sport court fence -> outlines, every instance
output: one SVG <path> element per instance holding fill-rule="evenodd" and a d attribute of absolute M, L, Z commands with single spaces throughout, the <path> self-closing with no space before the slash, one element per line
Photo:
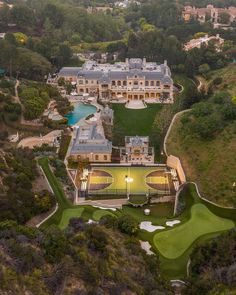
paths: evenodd
<path fill-rule="evenodd" d="M 172 192 L 168 189 L 164 190 L 160 190 L 150 189 L 145 191 L 135 192 L 132 191 L 130 192 L 125 189 L 105 189 L 103 190 L 87 190 L 86 195 L 89 196 L 100 196 L 115 195 L 119 195 L 121 196 L 129 194 L 130 195 L 138 195 L 155 196 L 159 196 L 170 195 L 171 193 Z"/>

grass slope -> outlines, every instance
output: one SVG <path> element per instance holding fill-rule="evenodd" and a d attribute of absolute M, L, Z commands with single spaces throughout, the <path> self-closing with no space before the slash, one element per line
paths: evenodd
<path fill-rule="evenodd" d="M 59 228 L 61 229 L 65 229 L 68 225 L 71 218 L 75 218 L 81 217 L 82 213 L 83 213 L 84 209 L 83 207 L 78 207 L 80 208 L 76 208 L 66 209 L 64 210 L 59 224 Z"/>
<path fill-rule="evenodd" d="M 189 221 L 170 230 L 158 233 L 154 236 L 154 243 L 156 247 L 160 252 L 163 256 L 169 259 L 173 259 L 177 258 L 183 254 L 192 244 L 196 240 L 201 236 L 211 233 L 218 232 L 230 229 L 234 227 L 233 221 L 219 217 L 210 212 L 206 206 L 202 204 L 195 204 L 191 209 L 191 217 Z"/>
<path fill-rule="evenodd" d="M 109 215 L 115 217 L 113 216 L 117 216 L 114 214 L 109 210 L 97 210 L 95 211 L 94 212 L 92 216 L 92 219 L 96 221 L 98 221 L 104 216 Z"/>
<path fill-rule="evenodd" d="M 236 192 L 232 186 L 235 180 L 236 170 L 236 153 L 235 155 L 236 146 L 235 125 L 232 124 L 223 130 L 215 139 L 208 141 L 204 141 L 195 137 L 189 136 L 184 136 L 181 132 L 182 124 L 179 117 L 173 126 L 169 137 L 167 141 L 167 152 L 180 158 L 188 180 L 191 181 L 197 182 L 202 195 L 208 199 L 222 206 L 233 206 L 236 204 L 235 199 Z"/>
<path fill-rule="evenodd" d="M 38 164 L 40 165 L 43 170 L 52 189 L 56 198 L 58 205 L 58 209 L 54 215 L 45 222 L 43 223 L 43 227 L 47 226 L 51 224 L 59 224 L 64 210 L 72 207 L 73 206 L 69 200 L 67 199 L 65 195 L 62 187 L 60 183 L 50 168 L 49 163 L 49 161 L 47 157 L 43 157 L 38 160 Z"/>
<path fill-rule="evenodd" d="M 217 90 L 227 90 L 231 95 L 235 95 L 236 91 L 236 66 L 233 64 L 231 64 L 231 65 L 215 71 L 213 71 L 210 73 L 210 77 L 208 80 L 208 84 L 210 84 L 215 78 L 220 77 L 222 78 L 222 82 L 221 84 L 217 86 Z"/>

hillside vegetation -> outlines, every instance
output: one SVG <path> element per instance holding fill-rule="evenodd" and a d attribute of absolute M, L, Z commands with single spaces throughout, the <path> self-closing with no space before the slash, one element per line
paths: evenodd
<path fill-rule="evenodd" d="M 168 153 L 177 156 L 181 159 L 188 181 L 196 181 L 203 196 L 221 205 L 228 206 L 235 206 L 235 189 L 233 185 L 235 181 L 236 169 L 236 157 L 235 153 L 236 147 L 236 108 L 233 96 L 235 85 L 236 69 L 232 65 L 223 70 L 218 71 L 218 76 L 216 76 L 217 72 L 213 72 L 210 82 L 211 88 L 216 93 L 207 100 L 194 105 L 191 112 L 189 112 L 177 119 L 173 127 L 167 143 Z M 213 85 L 216 78 L 221 82 L 217 85 Z M 220 78 L 224 78 L 222 82 Z"/>
<path fill-rule="evenodd" d="M 209 88 L 210 86 L 210 91 L 214 91 L 227 90 L 231 95 L 235 95 L 236 93 L 236 65 L 232 64 L 228 66 L 218 70 L 210 72 L 209 75 L 208 79 L 206 81 L 206 87 Z"/>
<path fill-rule="evenodd" d="M 117 231 L 107 228 L 101 225 L 90 225 L 85 223 L 80 219 L 72 219 L 67 231 L 63 232 L 54 226 L 50 227 L 43 231 L 22 226 L 18 226 L 13 222 L 0 222 L 0 294 L 37 294 L 41 295 L 58 294 L 82 294 L 86 295 L 105 294 L 174 294 L 165 287 L 165 285 L 159 275 L 159 264 L 158 259 L 154 256 L 147 256 L 145 252 L 141 249 L 138 240 L 122 234 Z"/>

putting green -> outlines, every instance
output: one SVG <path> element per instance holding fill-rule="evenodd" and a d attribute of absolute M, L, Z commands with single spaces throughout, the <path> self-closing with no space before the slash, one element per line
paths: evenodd
<path fill-rule="evenodd" d="M 71 218 L 75 218 L 76 216 L 76 218 L 81 217 L 82 213 L 83 213 L 84 209 L 82 206 L 81 208 L 77 208 L 67 209 L 64 210 L 59 224 L 59 228 L 64 229 L 67 227 Z"/>
<path fill-rule="evenodd" d="M 114 216 L 116 216 L 109 210 L 96 210 L 93 214 L 93 215 L 92 219 L 96 221 L 99 221 L 102 217 L 107 215 Z"/>
<path fill-rule="evenodd" d="M 163 168 L 158 170 L 158 167 L 150 168 L 152 167 L 99 167 L 98 169 L 106 172 L 112 175 L 112 179 L 107 177 L 91 176 L 91 183 L 111 183 L 105 190 L 114 190 L 118 189 L 122 190 L 126 190 L 126 186 L 130 193 L 142 193 L 146 194 L 150 188 L 146 183 L 146 178 L 151 172 L 158 171 L 163 171 L 164 174 Z M 128 183 L 127 184 L 125 180 L 126 176 L 132 178 L 132 182 Z M 165 177 L 159 177 L 156 182 L 160 181 L 163 185 Z M 104 190 L 101 189 L 100 192 Z"/>
<path fill-rule="evenodd" d="M 228 219 L 222 218 L 217 216 L 210 211 L 208 209 L 205 205 L 201 204 L 195 204 L 191 209 L 191 218 L 185 223 L 175 227 L 175 228 L 165 231 L 156 234 L 153 239 L 155 246 L 164 257 L 170 259 L 175 259 L 182 255 L 192 244 L 196 240 L 201 236 L 212 233 L 228 230 L 234 227 L 234 222 Z"/>

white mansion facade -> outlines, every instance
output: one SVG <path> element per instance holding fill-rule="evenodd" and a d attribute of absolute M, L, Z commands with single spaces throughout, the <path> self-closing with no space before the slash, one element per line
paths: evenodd
<path fill-rule="evenodd" d="M 155 102 L 168 103 L 173 103 L 173 81 L 171 77 L 171 72 L 166 61 L 162 65 L 155 62 L 147 62 L 146 59 L 132 58 L 133 59 L 128 59 L 124 62 L 117 62 L 114 64 L 100 64 L 94 61 L 88 61 L 84 63 L 82 67 L 63 67 L 58 74 L 58 79 L 61 77 L 75 85 L 78 94 L 82 94 L 87 93 L 100 99 L 107 100 L 118 99 L 125 100 L 146 100 L 151 99 Z"/>

